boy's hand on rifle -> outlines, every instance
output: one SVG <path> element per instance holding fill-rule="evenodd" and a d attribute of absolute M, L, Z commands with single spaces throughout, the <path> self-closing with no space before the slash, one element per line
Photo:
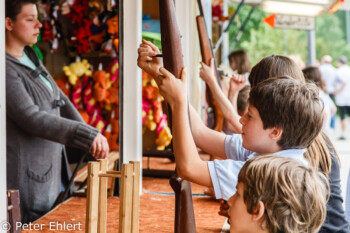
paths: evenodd
<path fill-rule="evenodd" d="M 142 69 L 148 73 L 155 78 L 159 76 L 159 72 L 158 71 L 161 66 L 162 66 L 162 62 L 161 58 L 155 56 L 160 53 L 159 49 L 152 43 L 148 41 L 144 40 L 142 40 L 142 42 L 139 47 L 138 50 L 138 56 L 137 65 Z M 158 81 L 157 79 L 156 82 Z"/>
<path fill-rule="evenodd" d="M 186 86 L 187 75 L 186 68 L 182 68 L 181 76 L 178 80 L 174 75 L 164 68 L 162 67 L 159 71 L 162 75 L 158 77 L 159 81 L 159 87 L 160 93 L 170 105 L 173 109 L 175 105 L 180 104 L 187 104 L 187 84 Z"/>
<path fill-rule="evenodd" d="M 229 210 L 229 206 L 227 202 L 222 199 L 220 201 L 220 209 L 218 213 L 220 215 L 228 218 L 228 222 L 230 225 L 228 211 Z"/>
<path fill-rule="evenodd" d="M 246 83 L 246 76 L 244 75 L 237 74 L 233 74 L 233 75 L 230 81 L 229 91 L 229 95 L 232 94 L 237 93 L 242 89 L 245 87 Z"/>
<path fill-rule="evenodd" d="M 202 67 L 200 69 L 200 75 L 201 79 L 207 83 L 209 85 L 211 85 L 215 83 L 216 82 L 215 71 L 214 63 L 213 58 L 210 61 L 210 66 L 208 66 L 203 62 L 201 62 Z"/>

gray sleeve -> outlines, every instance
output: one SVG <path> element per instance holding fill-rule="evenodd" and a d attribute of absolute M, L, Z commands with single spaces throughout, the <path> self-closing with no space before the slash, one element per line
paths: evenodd
<path fill-rule="evenodd" d="M 72 120 L 68 119 L 40 110 L 38 106 L 33 101 L 31 97 L 28 93 L 19 75 L 13 70 L 7 67 L 6 78 L 6 93 L 7 117 L 13 121 L 23 130 L 29 134 L 69 146 L 78 148 L 86 151 L 90 150 L 92 143 L 98 132 L 98 130 L 84 123 L 76 121 L 76 119 Z"/>

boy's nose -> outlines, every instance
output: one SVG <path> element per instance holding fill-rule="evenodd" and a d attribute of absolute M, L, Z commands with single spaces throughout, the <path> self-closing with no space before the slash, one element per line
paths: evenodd
<path fill-rule="evenodd" d="M 245 124 L 245 120 L 246 114 L 245 114 L 240 118 L 239 122 L 243 125 Z"/>

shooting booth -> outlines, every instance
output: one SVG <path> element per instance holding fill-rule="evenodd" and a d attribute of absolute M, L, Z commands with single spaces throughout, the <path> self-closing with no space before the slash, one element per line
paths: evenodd
<path fill-rule="evenodd" d="M 209 127 L 222 131 L 222 115 L 211 102 L 209 90 L 199 78 L 200 60 L 208 64 L 209 59 L 214 57 L 217 64 L 227 64 L 227 53 L 231 48 L 228 42 L 228 28 L 243 4 L 248 4 L 251 10 L 246 18 L 240 19 L 240 27 L 235 37 L 235 43 L 256 6 L 269 1 L 249 0 L 216 1 L 206 0 L 189 1 L 185 0 L 78 0 L 66 2 L 41 0 L 38 8 L 43 26 L 40 41 L 35 48 L 59 86 L 71 100 L 87 123 L 99 129 L 108 140 L 111 150 L 107 160 L 88 163 L 88 159 L 72 164 L 77 192 L 32 224 L 22 228 L 22 232 L 53 232 L 131 232 L 219 232 L 228 227 L 225 218 L 218 215 L 219 203 L 203 193 L 204 187 L 181 180 L 176 176 L 174 156 L 172 148 L 171 115 L 152 77 L 137 67 L 137 51 L 142 39 L 149 40 L 161 49 L 165 67 L 170 70 L 166 61 L 170 54 L 178 57 L 187 69 L 188 79 L 189 101 Z M 165 38 L 177 38 L 180 43 L 175 47 L 164 45 Z M 199 38 L 197 28 L 200 21 L 207 39 Z M 171 17 L 171 23 L 164 22 L 164 8 Z M 203 160 L 209 160 L 211 156 L 201 151 L 200 155 Z M 206 54 L 200 52 L 209 47 L 210 52 Z M 216 74 L 220 83 L 220 73 Z"/>
<path fill-rule="evenodd" d="M 22 226 L 21 232 L 49 232 L 53 231 L 58 232 L 148 232 L 152 231 L 163 232 L 190 232 L 176 228 L 175 224 L 182 225 L 184 218 L 175 213 L 177 197 L 169 184 L 169 177 L 174 174 L 175 166 L 173 154 L 169 148 L 170 127 L 166 115 L 159 114 L 159 120 L 156 124 L 156 129 L 152 136 L 143 136 L 143 103 L 142 98 L 145 93 L 143 86 L 152 85 L 152 80 L 137 67 L 137 50 L 142 38 L 160 43 L 160 37 L 142 30 L 150 24 L 146 16 L 149 9 L 157 9 L 159 1 L 116 1 L 110 0 L 92 1 L 97 4 L 85 4 L 90 1 L 81 1 L 75 0 L 64 6 L 60 1 L 41 1 L 38 7 L 43 25 L 41 40 L 35 48 L 59 86 L 70 99 L 87 123 L 99 129 L 108 140 L 111 151 L 106 161 L 92 162 L 90 157 L 71 164 L 74 175 L 74 184 L 77 191 L 46 214 L 31 224 Z M 220 232 L 225 219 L 217 215 L 218 204 L 202 194 L 205 187 L 187 184 L 194 194 L 186 197 L 191 201 L 192 216 L 186 224 L 192 227 L 191 232 Z M 182 36 L 182 49 L 184 53 L 184 61 L 187 67 L 191 67 L 200 58 L 197 40 L 192 40 L 196 26 L 193 12 L 197 12 L 197 3 L 177 0 L 172 7 L 177 19 Z M 166 174 L 159 176 L 151 173 L 143 178 L 143 173 L 154 165 Z M 153 101 L 151 105 L 157 107 L 162 106 L 163 113 L 167 114 L 167 103 Z M 199 80 L 190 81 L 189 85 L 198 87 L 197 93 L 201 92 Z M 147 157 L 166 159 L 167 161 L 150 161 Z M 197 95 L 192 93 L 192 97 L 200 104 Z M 197 73 L 196 68 L 191 68 L 189 72 Z M 197 48 L 196 52 L 190 51 L 193 46 Z M 181 186 L 176 186 L 178 192 L 181 193 Z M 126 168 L 131 163 L 133 168 Z"/>

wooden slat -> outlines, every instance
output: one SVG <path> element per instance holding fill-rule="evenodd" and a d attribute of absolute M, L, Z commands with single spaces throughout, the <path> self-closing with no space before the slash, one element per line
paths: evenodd
<path fill-rule="evenodd" d="M 108 178 L 106 177 L 102 177 L 98 176 L 100 177 L 99 190 L 99 199 L 98 218 L 98 233 L 106 233 L 107 215 L 107 184 Z M 103 160 L 99 160 L 100 168 L 100 172 L 104 173 L 105 172 L 107 171 L 108 163 L 107 165 L 108 161 L 105 159 Z"/>
<path fill-rule="evenodd" d="M 120 171 L 116 171 L 112 170 L 114 171 L 106 171 L 106 174 L 121 174 L 121 172 Z"/>
<path fill-rule="evenodd" d="M 130 208 L 132 204 L 132 177 L 133 169 L 131 164 L 123 164 L 122 167 L 121 187 L 120 198 L 120 202 L 119 231 L 121 233 L 127 233 L 131 231 L 131 208 Z"/>
<path fill-rule="evenodd" d="M 99 169 L 100 166 L 98 162 L 89 162 L 88 165 L 88 179 L 87 192 L 86 223 L 86 227 L 85 232 L 88 233 L 96 233 L 97 226 L 98 210 L 98 205 L 99 179 L 98 175 Z"/>
<path fill-rule="evenodd" d="M 131 232 L 134 233 L 138 233 L 139 231 L 139 218 L 140 198 L 140 162 L 132 161 L 133 162 L 129 162 L 133 165 L 133 181 L 132 200 L 132 220 L 131 218 L 132 225 Z"/>
<path fill-rule="evenodd" d="M 106 177 L 109 178 L 107 177 L 114 178 L 121 178 L 121 174 L 99 174 L 99 177 L 103 178 L 101 177 Z"/>

